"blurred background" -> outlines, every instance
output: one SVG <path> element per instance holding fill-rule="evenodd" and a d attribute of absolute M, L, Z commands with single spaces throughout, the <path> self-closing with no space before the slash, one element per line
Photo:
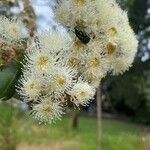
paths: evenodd
<path fill-rule="evenodd" d="M 150 150 L 150 72 L 150 0 L 118 0 L 122 8 L 128 12 L 130 23 L 137 36 L 139 43 L 139 49 L 132 68 L 124 74 L 119 76 L 109 77 L 103 80 L 101 87 L 101 95 L 97 95 L 101 98 L 102 111 L 101 128 L 101 144 L 102 150 Z M 49 125 L 41 125 L 30 117 L 28 111 L 29 109 L 27 105 L 20 101 L 19 101 L 14 89 L 14 86 L 20 74 L 18 66 L 10 65 L 6 66 L 7 62 L 0 58 L 0 98 L 6 97 L 6 99 L 1 100 L 0 105 L 0 150 L 95 150 L 98 144 L 97 139 L 98 138 L 97 131 L 97 107 L 96 100 L 91 103 L 88 107 L 77 110 L 68 109 L 66 114 L 61 121 L 57 121 L 55 124 Z M 58 0 L 0 0 L 0 14 L 8 16 L 18 16 L 22 18 L 30 30 L 30 37 L 32 37 L 36 31 L 40 32 L 47 29 L 56 29 L 64 33 L 64 29 L 57 24 L 53 18 L 54 3 Z M 8 52 L 8 58 L 10 55 Z"/>

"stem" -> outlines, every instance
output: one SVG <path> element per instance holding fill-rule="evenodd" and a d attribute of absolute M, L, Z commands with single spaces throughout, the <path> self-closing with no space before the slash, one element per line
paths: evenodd
<path fill-rule="evenodd" d="M 101 117 L 101 111 L 102 113 L 101 106 L 101 88 L 100 86 L 97 90 L 96 98 L 97 102 L 97 150 L 102 150 L 102 132 Z"/>

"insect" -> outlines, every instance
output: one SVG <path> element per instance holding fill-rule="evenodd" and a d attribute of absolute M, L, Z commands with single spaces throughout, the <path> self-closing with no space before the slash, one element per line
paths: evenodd
<path fill-rule="evenodd" d="M 85 31 L 86 30 L 80 27 L 75 27 L 74 30 L 75 28 L 75 33 L 79 40 L 84 44 L 88 44 L 89 43 L 91 39 L 90 34 L 89 34 Z M 96 36 L 93 36 L 93 40 L 95 37 Z"/>

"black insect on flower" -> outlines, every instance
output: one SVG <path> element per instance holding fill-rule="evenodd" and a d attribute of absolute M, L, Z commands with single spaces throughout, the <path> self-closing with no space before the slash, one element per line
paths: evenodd
<path fill-rule="evenodd" d="M 88 33 L 84 32 L 86 31 L 80 27 L 76 27 L 74 28 L 75 32 L 75 33 L 79 40 L 84 44 L 88 44 L 89 43 L 91 39 Z"/>

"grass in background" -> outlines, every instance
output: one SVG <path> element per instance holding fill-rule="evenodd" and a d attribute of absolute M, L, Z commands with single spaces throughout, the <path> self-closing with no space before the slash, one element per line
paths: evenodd
<path fill-rule="evenodd" d="M 76 131 L 71 128 L 71 118 L 63 118 L 62 121 L 57 121 L 56 124 L 48 125 L 40 125 L 34 121 L 26 115 L 16 109 L 13 113 L 13 119 L 11 128 L 15 130 L 14 132 L 16 140 L 18 144 L 18 150 L 96 150 L 96 120 L 87 118 L 79 118 L 79 127 Z M 103 150 L 142 150 L 142 146 L 141 135 L 140 129 L 134 125 L 110 120 L 103 120 L 103 136 L 102 140 L 103 144 Z M 4 120 L 5 118 L 8 123 L 7 113 L 11 110 L 6 106 L 0 104 L 0 119 L 2 114 Z M 0 126 L 0 137 L 2 132 L 5 127 Z"/>

